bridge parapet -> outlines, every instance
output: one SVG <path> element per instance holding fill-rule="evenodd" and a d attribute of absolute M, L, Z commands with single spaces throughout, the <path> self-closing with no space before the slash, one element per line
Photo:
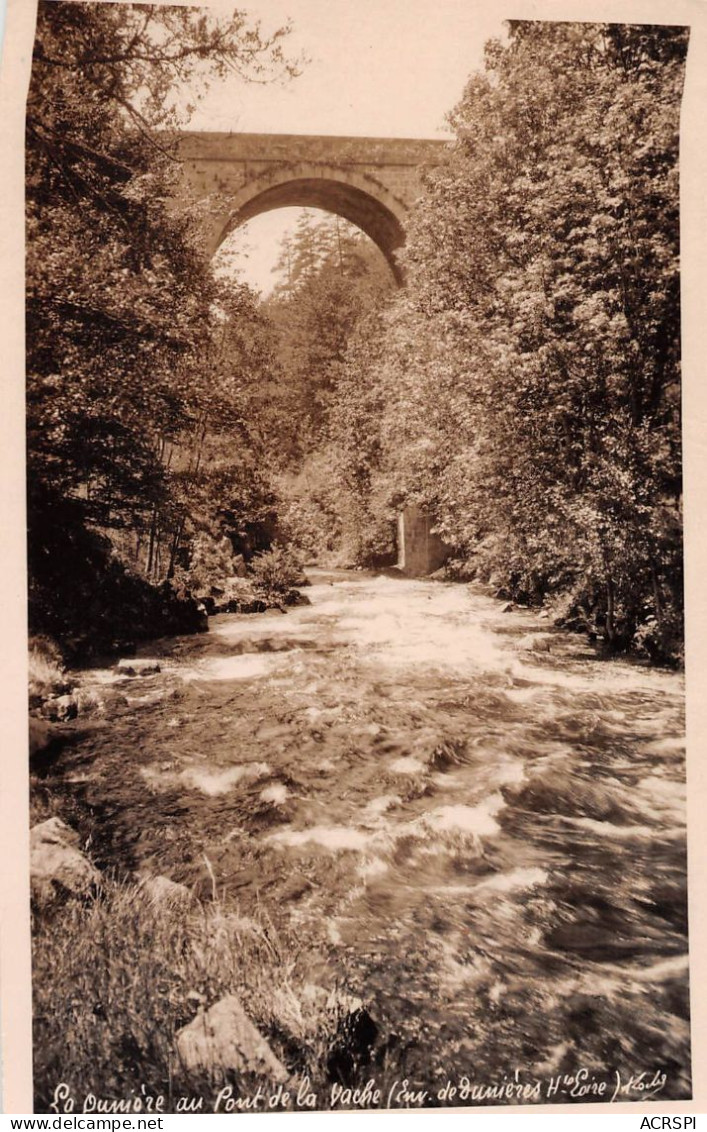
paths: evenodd
<path fill-rule="evenodd" d="M 184 132 L 180 145 L 180 152 L 184 161 L 229 162 L 241 163 L 254 162 L 298 162 L 346 165 L 372 165 L 382 167 L 419 167 L 425 164 L 440 164 L 450 143 L 441 140 L 427 139 L 353 137 L 327 135 L 317 136 L 313 135 L 195 132 Z"/>

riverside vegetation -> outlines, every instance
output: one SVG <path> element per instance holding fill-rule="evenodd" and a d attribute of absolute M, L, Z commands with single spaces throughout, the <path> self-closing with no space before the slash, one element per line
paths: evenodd
<path fill-rule="evenodd" d="M 397 292 L 380 254 L 346 223 L 306 216 L 282 248 L 281 281 L 266 301 L 207 263 L 199 243 L 199 209 L 176 203 L 175 133 L 188 119 L 180 93 L 236 70 L 244 79 L 297 76 L 284 28 L 268 36 L 237 12 L 230 22 L 182 8 L 40 2 L 27 116 L 27 367 L 29 578 L 34 821 L 65 820 L 102 873 L 99 892 L 35 906 L 34 967 L 37 1098 L 46 1107 L 59 1077 L 80 1091 L 95 1069 L 95 1092 L 153 1088 L 170 1094 L 213 1087 L 178 1074 L 173 1039 L 180 1026 L 223 994 L 237 993 L 290 1070 L 322 1087 L 376 1073 L 425 1081 L 430 1046 L 461 1071 L 477 1056 L 490 1076 L 538 1042 L 551 1069 L 575 1064 L 579 1049 L 596 1071 L 645 1047 L 651 1066 L 670 1063 L 672 1096 L 685 1095 L 684 866 L 674 840 L 657 865 L 638 831 L 678 828 L 679 754 L 667 772 L 658 767 L 660 711 L 670 716 L 672 760 L 679 729 L 675 674 L 646 672 L 638 717 L 626 699 L 604 710 L 592 674 L 584 723 L 561 700 L 553 740 L 574 752 L 560 793 L 545 780 L 490 788 L 467 740 L 478 705 L 460 686 L 452 727 L 438 719 L 440 657 L 413 691 L 423 704 L 413 735 L 402 725 L 387 680 L 364 681 L 364 727 L 393 728 L 402 770 L 384 770 L 371 733 L 359 752 L 373 807 L 380 775 L 409 776 L 388 858 L 401 888 L 365 882 L 351 865 L 374 812 L 330 858 L 321 848 L 293 871 L 264 860 L 259 838 L 287 818 L 295 855 L 315 814 L 287 810 L 324 770 L 311 752 L 332 739 L 329 727 L 280 724 L 301 754 L 282 791 L 277 736 L 261 735 L 278 687 L 232 693 L 251 730 L 227 742 L 266 745 L 268 774 L 221 767 L 236 799 L 208 786 L 183 753 L 148 787 L 160 826 L 141 809 L 150 772 L 137 752 L 173 747 L 182 719 L 199 730 L 198 687 L 144 667 L 105 675 L 106 657 L 131 654 L 149 639 L 175 637 L 151 651 L 218 658 L 230 631 L 263 637 L 258 625 L 283 624 L 248 671 L 269 678 L 271 663 L 324 663 L 339 644 L 307 634 L 302 562 L 359 567 L 393 562 L 395 515 L 408 502 L 425 506 L 451 550 L 447 577 L 475 582 L 479 616 L 490 617 L 483 588 L 531 612 L 527 631 L 558 625 L 579 631 L 610 653 L 679 668 L 682 658 L 682 597 L 678 138 L 687 31 L 672 27 L 510 22 L 507 43 L 492 43 L 449 120 L 455 135 L 446 166 L 429 173 L 401 255 L 407 286 Z M 451 785 L 429 780 L 457 766 L 482 828 L 434 827 L 457 871 L 511 878 L 507 906 L 540 948 L 532 958 L 513 949 L 502 972 L 494 955 L 458 958 L 461 937 L 506 932 L 476 896 L 458 922 L 441 908 L 429 923 L 408 866 L 433 883 L 416 857 L 425 801 Z M 333 987 L 313 962 L 318 941 L 272 911 L 313 891 L 311 914 L 324 920 L 364 884 L 365 949 L 351 939 Z M 464 967 L 463 986 L 481 986 L 476 1042 L 409 1005 L 439 991 L 423 982 L 423 939 L 436 925 L 445 962 Z M 655 1025 L 671 1019 L 663 1044 L 619 1010 L 616 965 L 637 954 L 628 1001 L 636 1002 L 656 965 Z M 512 828 L 534 814 L 545 830 L 523 887 L 513 845 L 485 848 L 499 826 L 492 806 L 509 807 Z M 407 1008 L 379 973 L 392 958 L 381 941 L 395 918 L 411 927 Z M 636 882 L 636 892 L 590 897 L 588 879 L 605 865 L 604 836 Z M 576 957 L 569 1014 L 555 992 L 521 987 L 523 964 L 570 978 L 557 953 Z M 497 689 L 509 675 L 492 664 L 484 699 L 510 728 L 530 725 Z M 613 786 L 636 778 L 611 748 L 611 731 L 630 763 L 632 725 L 640 739 L 637 805 L 620 803 Z M 185 884 L 190 901 L 154 907 L 143 882 L 157 873 Z M 570 893 L 552 871 L 583 856 L 571 823 L 589 836 L 585 884 Z M 236 809 L 215 874 L 207 830 L 224 816 L 225 797 Z M 516 1030 L 543 1002 L 551 1020 L 548 1043 L 534 1031 L 519 1048 Z M 347 702 L 354 667 L 310 709 L 326 713 Z M 583 961 L 614 964 L 596 1003 L 577 950 Z M 227 862 L 241 877 L 244 909 L 219 885 Z M 388 1011 L 384 1034 L 367 1013 L 382 986 Z M 174 714 L 152 706 L 152 680 L 175 699 Z M 254 877 L 262 866 L 274 886 L 261 908 Z M 201 709 L 232 714 L 215 684 Z M 461 658 L 459 674 L 442 664 L 444 681 L 469 680 Z M 651 779 L 660 803 L 644 822 Z M 440 732 L 418 758 L 419 733 Z M 466 606 L 464 586 L 438 587 Z M 655 866 L 662 889 L 649 887 L 647 863 Z M 607 958 L 607 932 L 624 942 Z M 337 804 L 326 788 L 314 808 Z"/>

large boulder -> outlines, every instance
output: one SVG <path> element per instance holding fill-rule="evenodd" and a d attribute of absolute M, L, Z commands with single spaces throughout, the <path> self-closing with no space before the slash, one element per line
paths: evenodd
<path fill-rule="evenodd" d="M 61 898 L 89 896 L 100 884 L 100 873 L 79 849 L 79 835 L 56 816 L 33 827 L 30 833 L 30 883 L 32 900 L 38 908 L 45 907 Z"/>
<path fill-rule="evenodd" d="M 207 1011 L 199 1013 L 190 1024 L 179 1031 L 176 1038 L 178 1053 L 185 1068 L 194 1073 L 204 1073 L 213 1079 L 221 1079 L 229 1072 L 254 1074 L 274 1083 L 283 1083 L 289 1080 L 289 1074 L 260 1033 L 247 1016 L 238 998 L 234 995 L 226 995 Z"/>

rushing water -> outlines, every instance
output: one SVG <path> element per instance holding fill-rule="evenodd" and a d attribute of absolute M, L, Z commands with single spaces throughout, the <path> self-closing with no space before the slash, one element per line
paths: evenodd
<path fill-rule="evenodd" d="M 404 1051 L 411 1081 L 430 1089 L 448 1079 L 552 1081 L 585 1071 L 588 1079 L 627 1087 L 618 1099 L 641 1099 L 641 1083 L 665 1076 L 661 1098 L 689 1096 L 683 684 L 680 676 L 625 662 L 599 660 L 581 639 L 553 631 L 533 613 L 503 613 L 500 603 L 461 585 L 315 573 L 310 606 L 256 617 L 226 616 L 212 619 L 209 637 L 162 642 L 159 675 L 129 680 L 106 671 L 92 674 L 95 685 L 115 683 L 129 698 L 106 725 L 80 726 L 56 768 L 82 822 L 92 816 L 94 853 L 101 865 L 169 875 L 231 905 L 243 915 L 256 911 L 295 925 L 305 948 L 366 1002 L 389 1049 Z M 549 1099 L 567 1101 L 571 1084 L 564 1083 Z"/>

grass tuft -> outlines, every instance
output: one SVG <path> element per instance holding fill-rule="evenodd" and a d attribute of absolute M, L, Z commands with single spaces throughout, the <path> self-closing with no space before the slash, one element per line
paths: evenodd
<path fill-rule="evenodd" d="M 177 1057 L 175 1035 L 202 1009 L 207 1009 L 226 994 L 237 994 L 250 1018 L 292 1074 L 324 1085 L 322 1072 L 341 1032 L 341 1012 L 298 966 L 296 941 L 277 934 L 265 918 L 257 921 L 229 913 L 221 905 L 153 906 L 135 885 L 107 882 L 99 898 L 86 903 L 69 902 L 53 914 L 36 919 L 33 944 L 35 1112 L 48 1111 L 58 1084 L 67 1084 L 78 1104 L 88 1093 L 111 1100 L 139 1095 L 143 1086 L 150 1094 L 165 1096 L 165 1112 L 174 1111 L 179 1096 L 203 1096 L 204 1111 L 209 1111 L 217 1090 L 212 1083 L 191 1078 Z M 245 1083 L 232 1081 L 237 1090 Z"/>
<path fill-rule="evenodd" d="M 51 695 L 64 692 L 70 689 L 59 648 L 48 638 L 35 635 L 29 641 L 28 664 L 29 690 L 30 703 L 39 702 Z"/>

